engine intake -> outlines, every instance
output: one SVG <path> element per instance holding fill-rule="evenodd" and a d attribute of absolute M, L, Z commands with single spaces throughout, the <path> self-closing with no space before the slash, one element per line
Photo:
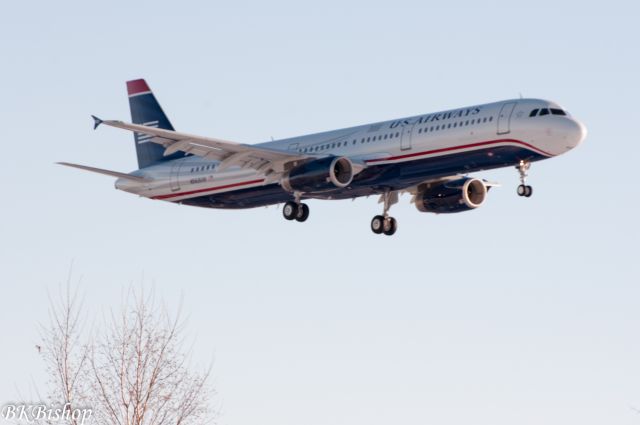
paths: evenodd
<path fill-rule="evenodd" d="M 471 210 L 480 206 L 484 203 L 488 189 L 482 180 L 471 178 L 464 178 L 451 181 L 442 182 L 427 186 L 418 193 L 415 202 L 417 209 L 422 212 L 441 213 L 454 213 Z"/>
<path fill-rule="evenodd" d="M 282 187 L 288 191 L 315 192 L 326 191 L 346 187 L 352 182 L 354 174 L 354 169 L 353 165 L 349 159 L 345 157 L 328 157 L 307 162 L 300 165 L 288 171 L 281 181 Z"/>

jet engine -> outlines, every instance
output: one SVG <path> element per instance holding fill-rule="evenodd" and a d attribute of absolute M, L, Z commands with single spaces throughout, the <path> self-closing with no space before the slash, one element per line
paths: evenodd
<path fill-rule="evenodd" d="M 328 157 L 306 162 L 293 168 L 287 172 L 281 180 L 281 185 L 286 191 L 318 192 L 346 187 L 352 182 L 354 174 L 354 168 L 352 163 L 347 157 Z"/>
<path fill-rule="evenodd" d="M 488 189 L 487 185 L 481 180 L 474 178 L 462 178 L 443 182 L 439 182 L 422 186 L 416 196 L 415 202 L 417 209 L 422 212 L 441 213 L 453 213 L 471 210 L 480 206 L 484 203 Z"/>

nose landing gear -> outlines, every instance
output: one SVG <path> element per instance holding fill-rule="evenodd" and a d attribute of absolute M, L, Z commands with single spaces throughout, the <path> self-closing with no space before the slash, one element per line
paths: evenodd
<path fill-rule="evenodd" d="M 520 176 L 520 180 L 521 184 L 517 188 L 517 192 L 518 196 L 531 197 L 533 190 L 531 186 L 524 184 L 526 183 L 527 173 L 530 167 L 530 162 L 528 161 L 521 160 L 519 164 L 516 168 L 518 171 Z"/>
<path fill-rule="evenodd" d="M 393 235 L 397 230 L 397 223 L 396 219 L 388 215 L 388 211 L 392 205 L 398 202 L 398 196 L 397 192 L 391 192 L 387 189 L 381 197 L 379 202 L 384 203 L 383 211 L 383 215 L 378 215 L 374 216 L 371 222 L 371 230 L 376 234 L 381 234 L 383 233 L 388 236 Z"/>

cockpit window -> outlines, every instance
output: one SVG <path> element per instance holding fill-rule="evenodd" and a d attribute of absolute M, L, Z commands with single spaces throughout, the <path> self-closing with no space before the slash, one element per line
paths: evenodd
<path fill-rule="evenodd" d="M 531 117 L 535 117 L 537 114 L 539 110 L 540 109 L 536 109 L 532 110 L 529 116 Z"/>
<path fill-rule="evenodd" d="M 566 115 L 566 112 L 560 109 L 551 108 L 551 113 L 554 115 L 562 115 L 562 116 Z"/>
<path fill-rule="evenodd" d="M 549 110 L 545 108 L 544 108 L 540 110 L 540 114 L 539 114 L 540 116 L 547 115 L 549 114 Z"/>

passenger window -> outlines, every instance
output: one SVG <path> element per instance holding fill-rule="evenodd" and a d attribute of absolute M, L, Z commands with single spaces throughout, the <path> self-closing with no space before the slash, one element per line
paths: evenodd
<path fill-rule="evenodd" d="M 547 115 L 549 114 L 549 110 L 545 108 L 540 110 L 540 114 L 538 115 L 542 116 Z"/>
<path fill-rule="evenodd" d="M 562 115 L 562 116 L 566 115 L 565 111 L 564 111 L 560 109 L 551 108 L 551 113 L 554 115 Z"/>
<path fill-rule="evenodd" d="M 530 117 L 535 117 L 537 114 L 539 110 L 540 109 L 536 109 L 532 110 L 529 116 Z"/>
<path fill-rule="evenodd" d="M 384 139 L 385 140 L 387 140 L 388 136 L 389 135 L 385 134 Z"/>
<path fill-rule="evenodd" d="M 493 116 L 492 116 L 490 117 L 489 118 L 490 123 L 493 119 Z"/>
<path fill-rule="evenodd" d="M 395 136 L 396 138 L 400 136 L 398 135 L 401 133 L 397 132 Z"/>

